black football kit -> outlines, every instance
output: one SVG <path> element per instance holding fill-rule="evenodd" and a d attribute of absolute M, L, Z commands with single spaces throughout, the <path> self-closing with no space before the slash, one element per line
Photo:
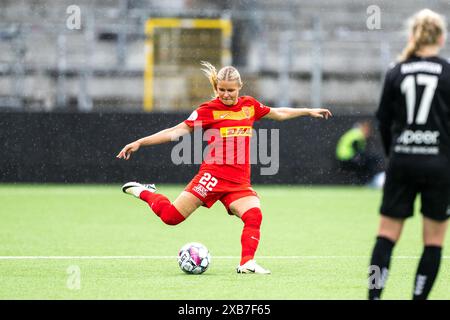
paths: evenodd
<path fill-rule="evenodd" d="M 414 56 L 409 59 L 394 66 L 387 72 L 381 99 L 376 115 L 383 144 L 386 153 L 389 157 L 381 209 L 381 214 L 397 218 L 406 218 L 412 215 L 414 202 L 417 194 L 421 194 L 422 210 L 423 215 L 435 220 L 442 221 L 450 217 L 450 80 L 450 61 L 437 57 L 421 58 Z"/>

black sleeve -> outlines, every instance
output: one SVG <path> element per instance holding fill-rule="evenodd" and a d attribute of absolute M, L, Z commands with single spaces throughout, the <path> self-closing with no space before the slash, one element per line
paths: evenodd
<path fill-rule="evenodd" d="M 378 121 L 378 126 L 384 150 L 386 155 L 390 155 L 389 154 L 391 143 L 392 136 L 391 132 L 391 128 L 393 120 L 393 104 L 392 106 L 393 97 L 392 93 L 393 89 L 393 84 L 391 80 L 391 69 L 386 75 L 383 88 L 381 97 L 378 109 L 376 113 L 376 117 Z"/>

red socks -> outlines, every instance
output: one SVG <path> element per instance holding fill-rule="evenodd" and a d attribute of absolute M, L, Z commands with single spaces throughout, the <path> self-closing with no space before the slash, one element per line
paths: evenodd
<path fill-rule="evenodd" d="M 262 214 L 260 208 L 252 208 L 245 212 L 242 217 L 244 224 L 243 233 L 242 231 L 241 239 L 242 251 L 240 265 L 246 264 L 245 263 L 250 260 L 253 259 L 259 243 L 260 235 L 260 227 L 262 219 Z"/>
<path fill-rule="evenodd" d="M 148 203 L 150 207 L 154 212 L 165 224 L 170 225 L 176 225 L 180 223 L 185 220 L 184 216 L 173 206 L 168 198 L 161 194 L 153 193 L 145 190 L 140 193 L 140 199 Z"/>

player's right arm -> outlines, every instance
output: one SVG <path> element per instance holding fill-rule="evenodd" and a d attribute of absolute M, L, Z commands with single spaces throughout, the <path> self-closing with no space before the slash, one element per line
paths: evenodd
<path fill-rule="evenodd" d="M 393 85 L 391 81 L 391 75 L 392 69 L 387 72 L 384 83 L 381 97 L 378 109 L 376 113 L 376 117 L 378 121 L 378 126 L 382 142 L 383 147 L 386 155 L 389 155 L 391 142 L 392 139 L 391 128 L 393 120 L 393 108 L 392 104 L 393 98 L 392 89 L 393 91 Z"/>
<path fill-rule="evenodd" d="M 180 137 L 184 135 L 193 131 L 193 129 L 183 122 L 173 127 L 168 128 L 146 137 L 141 138 L 133 142 L 126 145 L 119 153 L 116 157 L 122 159 L 128 160 L 133 152 L 136 152 L 140 147 L 161 144 L 176 140 Z"/>

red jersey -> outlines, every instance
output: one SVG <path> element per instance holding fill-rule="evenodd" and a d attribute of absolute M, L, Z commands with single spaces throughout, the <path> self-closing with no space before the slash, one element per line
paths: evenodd
<path fill-rule="evenodd" d="M 207 138 L 209 150 L 200 167 L 200 172 L 206 171 L 214 176 L 237 183 L 250 184 L 250 140 L 252 135 L 253 123 L 263 117 L 270 112 L 270 108 L 262 104 L 252 97 L 248 96 L 243 96 L 238 98 L 237 104 L 232 106 L 228 106 L 224 104 L 217 98 L 203 104 L 192 113 L 188 119 L 183 122 L 193 128 L 201 126 L 203 128 L 205 139 Z"/>

